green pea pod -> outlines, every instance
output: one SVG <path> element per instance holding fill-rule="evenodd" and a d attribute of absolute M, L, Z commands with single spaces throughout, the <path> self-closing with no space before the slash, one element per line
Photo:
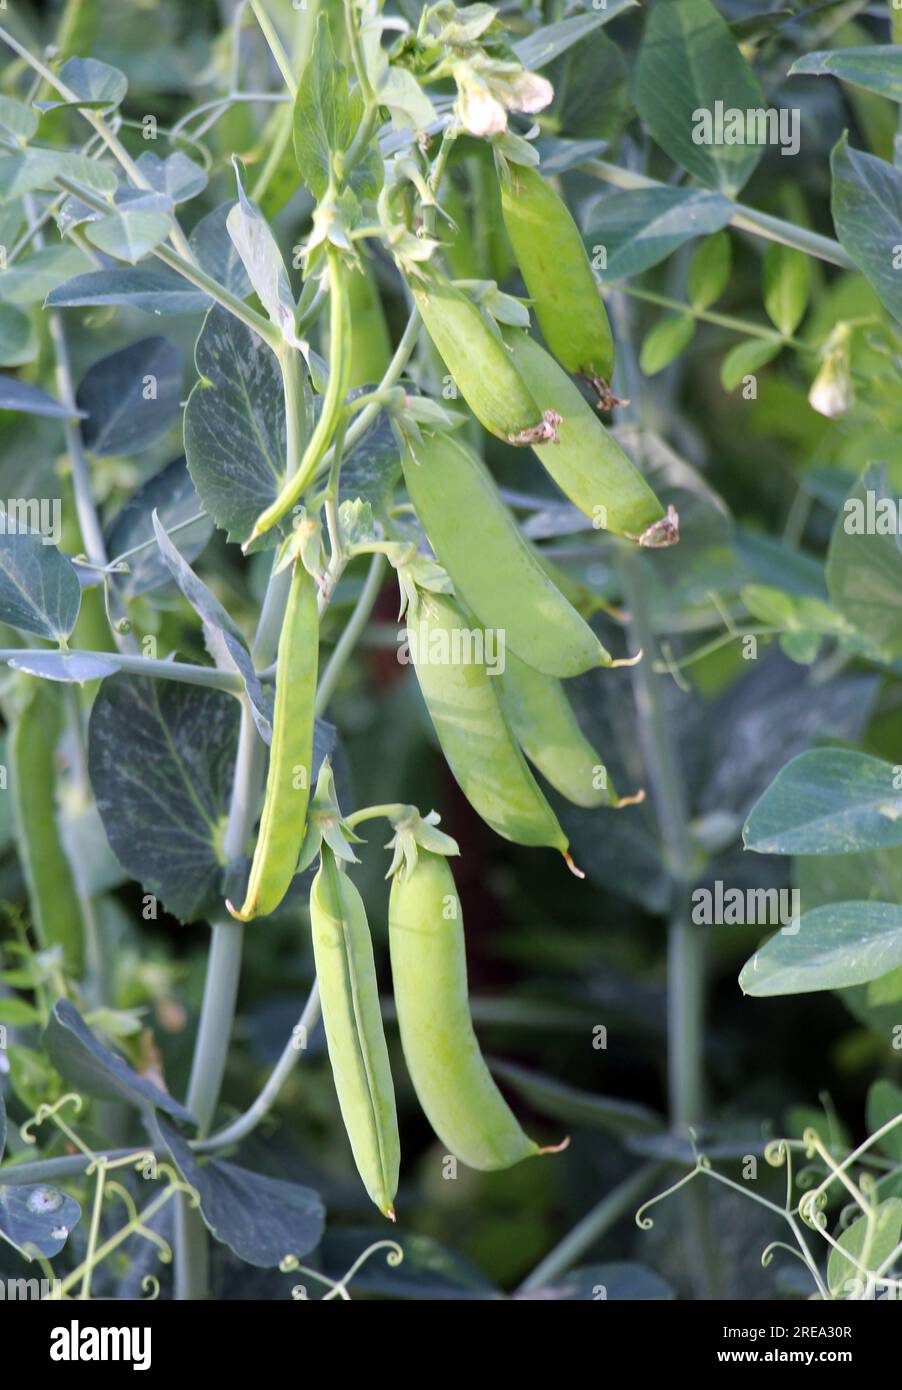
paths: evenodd
<path fill-rule="evenodd" d="M 230 913 L 242 922 L 273 912 L 285 896 L 295 873 L 305 833 L 312 771 L 315 696 L 317 681 L 319 628 L 316 584 L 299 560 L 295 561 L 278 649 L 272 743 L 263 809 L 244 903 L 239 911 L 227 902 Z"/>
<path fill-rule="evenodd" d="M 500 679 L 500 696 L 502 710 L 522 749 L 530 761 L 559 793 L 575 804 L 590 808 L 616 803 L 616 797 L 601 759 L 581 730 L 560 681 L 534 670 L 508 651 L 503 675 Z"/>
<path fill-rule="evenodd" d="M 450 1153 L 475 1170 L 504 1169 L 544 1151 L 526 1135 L 498 1089 L 480 1051 L 469 1011 L 463 917 L 451 870 L 444 856 L 418 847 L 414 867 L 402 866 L 392 880 L 389 913 L 389 934 L 394 996 L 403 1051 L 417 1098 L 434 1131 Z"/>
<path fill-rule="evenodd" d="M 84 960 L 85 926 L 75 879 L 57 828 L 55 791 L 56 781 L 55 754 L 61 727 L 59 692 L 44 681 L 29 679 L 25 704 L 14 723 L 9 738 L 14 819 L 18 850 L 25 878 L 32 922 L 42 948 L 60 947 L 66 972 L 75 979 L 82 973 Z"/>
<path fill-rule="evenodd" d="M 469 803 L 495 832 L 514 843 L 557 848 L 572 868 L 567 838 L 533 776 L 503 716 L 495 686 L 498 676 L 489 674 L 478 644 L 485 638 L 480 628 L 469 628 L 462 612 L 447 594 L 419 590 L 408 614 L 408 643 L 418 681 L 446 761 Z"/>
<path fill-rule="evenodd" d="M 321 864 L 311 888 L 310 907 L 313 947 L 329 1056 L 341 1112 L 358 1171 L 371 1198 L 383 1214 L 393 1221 L 400 1164 L 400 1150 L 394 1092 L 379 1003 L 372 944 L 363 902 L 354 884 L 337 866 L 333 852 L 323 844 Z"/>
<path fill-rule="evenodd" d="M 539 344 L 522 331 L 512 329 L 504 332 L 517 368 L 531 390 L 543 390 L 542 400 L 562 418 L 557 428 L 559 443 L 534 445 L 537 456 L 563 493 L 600 528 L 638 540 L 664 515 L 664 509 L 639 471 L 605 428 L 574 383 Z"/>
<path fill-rule="evenodd" d="M 554 676 L 571 677 L 612 661 L 593 631 L 547 575 L 498 493 L 490 473 L 476 455 L 454 437 L 445 433 L 428 436 L 406 446 L 401 457 L 408 492 L 435 554 L 451 576 L 458 594 L 484 627 L 503 633 L 506 647 L 536 669 Z"/>
<path fill-rule="evenodd" d="M 392 348 L 384 313 L 372 269 L 364 260 L 361 269 L 351 271 L 348 278 L 349 309 L 351 322 L 351 338 L 348 389 L 380 382 L 391 360 Z"/>
<path fill-rule="evenodd" d="M 515 164 L 509 166 L 509 180 L 502 186 L 501 195 L 504 221 L 542 332 L 554 356 L 570 373 L 582 375 L 595 387 L 603 404 L 610 406 L 609 382 L 614 366 L 614 345 L 606 310 L 588 259 L 581 234 L 563 200 L 535 169 Z"/>
<path fill-rule="evenodd" d="M 410 280 L 413 297 L 427 331 L 457 387 L 480 422 L 487 430 L 507 442 L 523 445 L 554 437 L 554 421 L 546 421 L 537 403 L 538 396 L 527 387 L 515 365 L 509 350 L 471 299 L 447 281 L 432 274 L 427 281 Z"/>
<path fill-rule="evenodd" d="M 346 272 L 338 254 L 330 244 L 327 253 L 330 275 L 330 374 L 319 417 L 295 472 L 288 477 L 275 501 L 260 514 L 249 537 L 241 548 L 246 552 L 256 540 L 284 517 L 294 506 L 311 483 L 332 439 L 343 412 L 350 366 L 349 336 L 350 332 L 350 313 Z"/>

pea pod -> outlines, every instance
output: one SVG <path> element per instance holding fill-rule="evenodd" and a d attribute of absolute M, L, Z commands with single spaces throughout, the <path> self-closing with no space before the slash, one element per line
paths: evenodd
<path fill-rule="evenodd" d="M 468 801 L 490 827 L 505 839 L 524 845 L 554 847 L 564 854 L 572 868 L 567 838 L 533 776 L 503 716 L 495 686 L 498 676 L 490 676 L 477 650 L 482 630 L 469 628 L 462 612 L 448 595 L 419 589 L 408 614 L 408 639 L 416 675 L 446 761 Z"/>
<path fill-rule="evenodd" d="M 502 1169 L 543 1151 L 526 1135 L 498 1089 L 483 1058 L 469 1011 L 463 917 L 452 874 L 444 856 L 419 847 L 413 868 L 403 865 L 393 878 L 390 895 L 389 932 L 393 987 L 400 1035 L 406 1063 L 420 1105 L 435 1132 L 448 1151 L 470 1167 L 481 1170 Z"/>
<path fill-rule="evenodd" d="M 299 560 L 295 561 L 278 649 L 272 741 L 263 810 L 244 903 L 239 911 L 227 903 L 231 915 L 243 921 L 273 912 L 282 900 L 294 875 L 305 833 L 312 772 L 314 725 L 314 705 L 317 681 L 319 633 L 316 584 Z"/>
<path fill-rule="evenodd" d="M 372 269 L 364 260 L 361 269 L 351 270 L 348 279 L 349 310 L 351 325 L 348 389 L 380 382 L 392 358 L 392 348 L 384 313 Z"/>
<path fill-rule="evenodd" d="M 42 680 L 29 680 L 25 689 L 25 703 L 15 721 L 9 737 L 14 823 L 18 848 L 26 883 L 31 919 L 41 947 L 59 946 L 68 975 L 79 977 L 84 963 L 85 926 L 75 879 L 57 827 L 55 793 L 56 778 L 55 755 L 61 727 L 61 714 L 58 691 Z"/>
<path fill-rule="evenodd" d="M 582 617 L 556 587 L 521 534 L 486 467 L 470 449 L 449 434 L 436 434 L 406 446 L 402 455 L 405 482 L 418 517 L 441 564 L 449 571 L 457 592 L 484 627 L 503 632 L 506 647 L 538 671 L 566 678 L 609 663 L 611 658 Z"/>
<path fill-rule="evenodd" d="M 505 670 L 500 679 L 500 697 L 502 710 L 523 751 L 529 760 L 559 793 L 575 804 L 589 808 L 607 805 L 617 800 L 601 759 L 581 730 L 560 681 L 532 669 L 509 651 L 506 656 Z"/>
<path fill-rule="evenodd" d="M 614 366 L 614 345 L 606 310 L 588 259 L 581 234 L 562 199 L 536 169 L 512 164 L 501 192 L 504 221 L 542 332 L 552 353 L 569 372 L 584 376 L 598 392 L 601 404 L 611 405 L 608 383 Z"/>
<path fill-rule="evenodd" d="M 356 1165 L 370 1197 L 382 1213 L 393 1220 L 400 1164 L 400 1149 L 393 1084 L 380 1010 L 372 945 L 363 902 L 353 882 L 338 867 L 333 852 L 323 844 L 320 868 L 311 887 L 310 908 L 313 947 L 329 1056 L 340 1108 Z"/>
<path fill-rule="evenodd" d="M 551 439 L 554 434 L 554 421 L 545 419 L 537 402 L 538 396 L 530 391 L 514 364 L 509 350 L 493 330 L 474 302 L 449 282 L 433 274 L 425 281 L 411 280 L 411 291 L 425 327 L 457 387 L 480 422 L 489 432 L 510 443 L 528 444 L 537 439 Z"/>
<path fill-rule="evenodd" d="M 559 443 L 534 445 L 537 456 L 563 493 L 601 528 L 637 539 L 664 515 L 664 509 L 639 471 L 605 428 L 574 383 L 539 344 L 522 331 L 512 329 L 505 332 L 517 368 L 531 390 L 543 390 L 542 400 L 562 418 L 557 429 Z"/>

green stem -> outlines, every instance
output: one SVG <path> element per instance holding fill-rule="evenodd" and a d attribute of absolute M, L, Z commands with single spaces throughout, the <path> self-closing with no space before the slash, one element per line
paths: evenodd
<path fill-rule="evenodd" d="M 367 623 L 381 588 L 385 565 L 384 556 L 375 553 L 372 558 L 367 576 L 353 612 L 336 645 L 320 680 L 316 698 L 316 714 L 322 717 L 328 705 L 344 667 Z"/>
<path fill-rule="evenodd" d="M 518 1293 L 533 1292 L 552 1283 L 574 1265 L 614 1225 L 628 1212 L 657 1180 L 664 1170 L 664 1164 L 651 1163 L 642 1167 L 606 1195 L 535 1268 L 519 1287 Z"/>
<path fill-rule="evenodd" d="M 240 676 L 212 667 L 205 667 L 167 660 L 146 658 L 138 655 L 111 652 L 70 650 L 66 652 L 66 656 L 82 656 L 113 664 L 117 669 L 136 675 L 176 681 L 225 691 L 234 695 L 241 695 L 244 687 Z M 0 664 L 22 658 L 24 648 L 0 649 Z"/>
<path fill-rule="evenodd" d="M 271 20 L 260 0 L 250 0 L 250 5 L 269 48 L 292 98 L 296 96 L 298 88 L 289 57 Z"/>
<path fill-rule="evenodd" d="M 800 250 L 817 258 L 845 269 L 856 269 L 855 264 L 838 242 L 784 220 L 737 203 L 731 219 L 732 225 L 760 236 Z M 580 168 L 620 189 L 667 188 L 671 187 L 647 176 L 598 160 L 588 160 Z"/>
<path fill-rule="evenodd" d="M 796 338 L 785 336 L 776 330 L 735 317 L 707 310 L 700 310 L 687 303 L 624 282 L 618 281 L 604 287 L 641 300 L 738 333 L 793 348 L 799 351 L 818 352 L 816 348 Z"/>

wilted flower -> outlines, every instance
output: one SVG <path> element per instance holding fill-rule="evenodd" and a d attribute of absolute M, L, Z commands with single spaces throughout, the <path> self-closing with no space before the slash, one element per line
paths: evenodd
<path fill-rule="evenodd" d="M 508 111 L 519 111 L 532 114 L 545 108 L 553 99 L 553 87 L 545 78 L 509 63 L 486 60 L 478 64 L 474 61 L 455 63 L 453 73 L 458 89 L 458 115 L 463 127 L 473 135 L 486 137 L 502 133 L 507 127 Z"/>
<path fill-rule="evenodd" d="M 851 334 L 847 325 L 840 323 L 828 341 L 820 368 L 810 389 L 808 399 L 812 409 L 829 418 L 838 417 L 848 412 L 854 404 L 854 393 L 851 375 L 849 346 Z"/>

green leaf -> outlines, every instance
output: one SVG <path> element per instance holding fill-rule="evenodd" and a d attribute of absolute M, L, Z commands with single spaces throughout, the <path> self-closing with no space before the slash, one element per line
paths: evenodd
<path fill-rule="evenodd" d="M 733 197 L 744 186 L 760 159 L 762 147 L 751 144 L 696 143 L 692 135 L 716 137 L 717 131 L 705 132 L 697 113 L 714 114 L 718 101 L 726 109 L 751 110 L 765 107 L 760 85 L 739 50 L 724 20 L 709 0 L 669 0 L 655 6 L 647 22 L 637 64 L 635 89 L 638 112 L 657 142 L 675 162 L 706 185 Z"/>
<path fill-rule="evenodd" d="M 128 80 L 120 70 L 96 59 L 90 58 L 73 57 L 64 63 L 59 73 L 60 80 L 75 93 L 77 101 L 55 100 L 35 103 L 39 110 L 48 110 L 70 107 L 101 108 L 111 109 L 119 106 L 127 93 Z"/>
<path fill-rule="evenodd" d="M 748 338 L 732 348 L 723 358 L 720 371 L 721 383 L 725 391 L 734 391 L 743 381 L 746 376 L 753 375 L 777 356 L 782 350 L 783 344 L 778 341 L 770 341 L 758 338 Z"/>
<path fill-rule="evenodd" d="M 580 1267 L 572 1270 L 555 1281 L 532 1291 L 513 1295 L 519 1301 L 661 1301 L 675 1298 L 674 1290 L 655 1272 L 636 1262 L 612 1262 Z"/>
<path fill-rule="evenodd" d="M 902 906 L 863 900 L 822 906 L 803 914 L 793 928 L 783 929 L 765 943 L 744 966 L 739 977 L 739 984 L 744 993 L 758 997 L 812 992 L 856 985 L 878 978 L 902 963 Z"/>
<path fill-rule="evenodd" d="M 195 921 L 209 911 L 221 909 L 221 891 L 224 868 L 220 846 L 227 817 L 240 714 L 237 701 L 223 692 L 172 682 L 118 674 L 103 681 L 92 709 L 89 728 L 89 769 L 96 800 L 110 845 L 123 868 L 181 921 Z"/>
<path fill-rule="evenodd" d="M 80 411 L 54 399 L 40 388 L 19 380 L 14 377 L 0 376 L 0 409 L 19 413 L 66 419 L 78 418 Z"/>
<path fill-rule="evenodd" d="M 832 1248 L 829 1257 L 827 1275 L 830 1292 L 835 1298 L 860 1297 L 866 1283 L 866 1275 L 859 1266 L 863 1264 L 865 1270 L 874 1271 L 896 1250 L 902 1231 L 902 1200 L 894 1196 L 877 1205 L 872 1224 L 864 1214 L 840 1233 L 837 1243 L 840 1249 Z"/>
<path fill-rule="evenodd" d="M 325 1227 L 325 1211 L 318 1193 L 311 1188 L 251 1171 L 219 1159 L 199 1161 L 184 1138 L 171 1126 L 156 1117 L 155 1129 L 183 1177 L 199 1194 L 201 1215 L 207 1227 L 217 1239 L 232 1249 L 241 1261 L 257 1267 L 276 1268 L 287 1255 L 303 1256 L 320 1244 Z"/>
<path fill-rule="evenodd" d="M 38 340 L 35 326 L 28 317 L 18 309 L 9 304 L 0 304 L 0 366 L 15 367 L 34 360 L 38 352 Z"/>
<path fill-rule="evenodd" d="M 659 320 L 645 337 L 640 351 L 639 364 L 642 371 L 648 376 L 653 376 L 668 366 L 691 342 L 695 333 L 695 320 L 688 314 L 667 316 Z"/>
<path fill-rule="evenodd" d="M 878 94 L 896 102 L 902 102 L 902 47 L 890 45 L 872 45 L 860 47 L 812 52 L 797 59 L 789 71 L 789 75 L 832 75 L 850 84 Z"/>
<path fill-rule="evenodd" d="M 896 267 L 896 248 L 899 244 L 902 221 L 902 172 L 875 156 L 850 148 L 845 133 L 834 148 L 831 159 L 832 179 L 832 211 L 838 237 L 843 247 L 871 284 L 883 303 L 898 321 L 902 321 L 902 277 Z"/>
<path fill-rule="evenodd" d="M 488 1061 L 493 1074 L 516 1091 L 537 1111 L 563 1122 L 616 1134 L 645 1133 L 659 1131 L 664 1127 L 661 1117 L 644 1105 L 615 1098 L 588 1093 L 522 1067 L 492 1058 Z"/>
<path fill-rule="evenodd" d="M 767 854 L 826 854 L 849 853 L 902 845 L 902 789 L 895 785 L 895 767 L 863 753 L 842 748 L 819 748 L 801 754 L 784 767 L 752 809 L 744 830 L 744 848 Z"/>
<path fill-rule="evenodd" d="M 174 204 L 189 201 L 205 189 L 209 180 L 205 171 L 178 150 L 162 159 L 150 151 L 144 151 L 136 161 L 137 168 L 155 191 L 166 196 Z"/>
<path fill-rule="evenodd" d="M 38 117 L 32 109 L 23 103 L 5 95 L 0 95 L 0 134 L 21 143 L 27 142 L 34 134 L 38 126 Z"/>
<path fill-rule="evenodd" d="M 18 1027 L 30 1027 L 41 1022 L 41 1014 L 33 1005 L 24 1000 L 14 996 L 0 998 L 0 1024 Z M 2 1156 L 2 1134 L 0 1134 L 0 1156 Z"/>
<path fill-rule="evenodd" d="M 205 548 L 213 529 L 212 519 L 206 517 L 186 528 L 181 524 L 202 512 L 203 508 L 187 469 L 185 458 L 181 457 L 174 460 L 138 488 L 115 518 L 105 537 L 106 548 L 111 560 L 140 545 L 144 548 L 128 557 L 129 574 L 113 578 L 117 588 L 128 598 L 157 589 L 171 579 L 170 572 L 162 560 L 154 538 L 152 515 L 156 510 L 168 533 L 179 527 L 174 537 L 184 558 L 190 562 Z"/>
<path fill-rule="evenodd" d="M 293 330 L 295 309 L 295 302 L 282 256 L 274 236 L 258 207 L 245 196 L 240 167 L 234 160 L 239 201 L 232 208 L 227 217 L 227 230 L 246 271 L 252 286 L 272 322 L 281 330 Z"/>
<path fill-rule="evenodd" d="M 512 45 L 519 62 L 529 71 L 538 71 L 603 25 L 607 24 L 628 9 L 636 7 L 638 0 L 606 0 L 605 5 L 588 13 L 581 13 L 555 23 L 541 27 L 526 37 L 518 40 Z"/>
<path fill-rule="evenodd" d="M 154 1083 L 138 1073 L 98 1039 L 72 1004 L 66 998 L 59 998 L 53 1006 L 43 1040 L 46 1052 L 62 1077 L 80 1091 L 103 1100 L 124 1102 L 132 1107 L 145 1110 L 149 1107 L 162 1110 L 180 1120 L 193 1124 L 193 1117 L 178 1101 Z"/>
<path fill-rule="evenodd" d="M 6 270 L 0 273 L 0 299 L 8 304 L 27 305 L 42 302 L 52 290 L 74 276 L 91 267 L 91 260 L 78 246 L 61 244 L 46 247 L 18 260 Z"/>
<path fill-rule="evenodd" d="M 732 252 L 729 233 L 725 230 L 712 235 L 701 242 L 693 254 L 688 273 L 688 290 L 690 302 L 695 310 L 704 311 L 720 298 L 727 286 L 730 276 Z"/>
<path fill-rule="evenodd" d="M 228 216 L 234 204 L 227 202 L 220 205 L 198 222 L 193 229 L 189 238 L 189 245 L 199 264 L 204 271 L 240 299 L 246 299 L 252 292 L 252 284 L 228 231 Z"/>
<path fill-rule="evenodd" d="M 730 202 L 720 194 L 697 189 L 661 188 L 628 190 L 604 196 L 592 206 L 584 238 L 590 258 L 601 269 L 602 279 L 612 281 L 633 276 L 667 258 L 678 247 L 694 237 L 715 233 L 725 227 L 733 214 Z"/>
<path fill-rule="evenodd" d="M 135 264 L 166 240 L 172 228 L 171 218 L 165 214 L 153 212 L 120 211 L 88 224 L 85 229 L 85 236 L 94 245 L 115 259 Z"/>
<path fill-rule="evenodd" d="M 871 467 L 859 479 L 836 519 L 830 541 L 826 570 L 829 593 L 834 605 L 875 648 L 890 655 L 902 654 L 902 553 L 899 548 L 898 525 L 899 501 L 888 486 L 885 468 Z"/>
<path fill-rule="evenodd" d="M 203 504 L 218 526 L 226 530 L 230 541 L 245 541 L 258 515 L 275 499 L 283 478 L 286 449 L 286 428 L 282 381 L 275 355 L 242 323 L 217 305 L 208 314 L 196 346 L 196 362 L 200 379 L 189 396 L 184 419 L 185 447 L 190 474 Z"/>
<path fill-rule="evenodd" d="M 5 1241 L 27 1259 L 33 1259 L 36 1254 L 51 1260 L 65 1247 L 70 1232 L 80 1220 L 81 1208 L 75 1199 L 51 1187 L 42 1185 L 32 1186 L 7 1185 L 0 1187 L 0 1241 Z"/>
<path fill-rule="evenodd" d="M 801 251 L 773 242 L 765 253 L 763 271 L 763 294 L 766 311 L 777 329 L 786 337 L 792 336 L 804 316 L 808 303 L 811 283 L 809 258 Z"/>
<path fill-rule="evenodd" d="M 85 446 L 90 453 L 99 456 L 134 454 L 155 444 L 176 421 L 180 413 L 182 392 L 182 362 L 178 349 L 163 337 L 149 337 L 120 349 L 94 363 L 81 380 L 76 395 L 76 403 L 84 414 L 81 430 Z"/>
<path fill-rule="evenodd" d="M 364 109 L 363 99 L 358 89 L 350 90 L 346 69 L 338 60 L 334 50 L 327 16 L 321 13 L 318 18 L 312 51 L 299 83 L 293 114 L 295 155 L 302 179 L 317 200 L 323 197 L 329 184 L 332 156 L 349 148 L 360 124 Z M 350 187 L 359 199 L 375 198 L 383 185 L 383 166 L 378 144 L 372 139 L 348 179 Z"/>
<path fill-rule="evenodd" d="M 47 307 L 77 307 L 99 305 L 127 305 L 154 315 L 179 315 L 205 312 L 212 302 L 205 293 L 192 287 L 176 272 L 165 269 L 130 268 L 118 267 L 95 271 L 77 276 L 52 291 L 47 298 Z"/>
<path fill-rule="evenodd" d="M 22 530 L 6 529 L 0 532 L 0 620 L 17 629 L 53 641 L 69 638 L 78 617 L 81 590 L 77 574 L 71 562 L 55 545 L 45 543 L 44 536 Z"/>
<path fill-rule="evenodd" d="M 873 1083 L 868 1092 L 866 1109 L 868 1130 L 871 1136 L 885 1125 L 898 1119 L 902 1120 L 902 1089 L 887 1079 L 880 1079 Z M 878 1147 L 891 1158 L 902 1163 L 902 1123 L 899 1123 L 880 1140 Z"/>

